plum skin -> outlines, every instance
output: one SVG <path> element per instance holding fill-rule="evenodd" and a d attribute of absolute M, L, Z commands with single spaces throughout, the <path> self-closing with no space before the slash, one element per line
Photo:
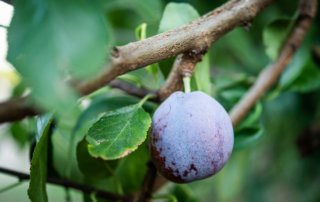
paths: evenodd
<path fill-rule="evenodd" d="M 163 176 L 172 181 L 178 183 L 186 183 L 206 178 L 213 175 L 222 169 L 231 155 L 234 141 L 233 129 L 231 121 L 229 116 L 223 107 L 214 99 L 202 92 L 198 91 L 189 93 L 185 93 L 178 91 L 169 96 L 156 110 L 152 118 L 152 129 L 149 136 L 149 146 L 152 160 L 158 170 Z"/>

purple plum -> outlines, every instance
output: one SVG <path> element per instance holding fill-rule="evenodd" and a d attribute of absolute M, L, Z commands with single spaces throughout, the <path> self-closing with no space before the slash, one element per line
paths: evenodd
<path fill-rule="evenodd" d="M 179 183 L 185 183 L 206 178 L 215 174 L 223 168 L 230 156 L 233 148 L 234 139 L 232 123 L 229 116 L 225 110 L 216 100 L 202 92 L 198 91 L 189 93 L 184 93 L 179 91 L 174 93 L 161 104 L 155 112 L 152 118 L 152 130 L 149 137 L 149 144 L 152 160 L 160 173 L 169 180 Z"/>

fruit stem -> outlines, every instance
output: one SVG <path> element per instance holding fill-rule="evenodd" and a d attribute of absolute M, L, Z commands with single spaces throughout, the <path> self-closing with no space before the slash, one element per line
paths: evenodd
<path fill-rule="evenodd" d="M 185 93 L 190 93 L 191 92 L 190 83 L 190 77 L 183 77 L 183 80 Z"/>

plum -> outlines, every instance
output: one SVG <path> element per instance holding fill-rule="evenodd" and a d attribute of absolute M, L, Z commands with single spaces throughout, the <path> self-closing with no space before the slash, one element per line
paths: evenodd
<path fill-rule="evenodd" d="M 184 93 L 179 91 L 174 93 L 159 106 L 152 117 L 152 129 L 149 138 L 149 146 L 152 160 L 160 174 L 174 182 L 181 183 L 185 183 L 206 178 L 215 174 L 225 165 L 231 154 L 234 140 L 232 123 L 229 116 L 223 107 L 214 99 L 202 92 L 198 91 L 189 93 Z"/>

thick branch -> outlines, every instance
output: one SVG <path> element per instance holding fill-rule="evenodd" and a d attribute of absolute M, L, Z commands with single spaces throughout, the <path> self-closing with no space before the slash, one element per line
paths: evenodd
<path fill-rule="evenodd" d="M 105 191 L 96 189 L 95 188 L 76 183 L 72 181 L 54 178 L 47 178 L 47 182 L 49 183 L 63 186 L 67 188 L 71 188 L 76 189 L 88 194 L 95 193 L 96 196 L 99 197 L 112 200 L 131 201 L 133 197 L 130 195 L 120 195 Z M 20 180 L 29 180 L 31 175 L 23 173 L 4 168 L 0 167 L 0 173 L 4 173 L 10 175 L 15 176 Z"/>
<path fill-rule="evenodd" d="M 87 94 L 105 85 L 118 76 L 137 69 L 160 61 L 164 59 L 172 57 L 182 53 L 188 52 L 199 53 L 206 49 L 214 42 L 227 32 L 238 26 L 244 25 L 251 21 L 256 15 L 274 0 L 231 0 L 217 9 L 186 25 L 158 35 L 139 41 L 122 46 L 114 48 L 111 58 L 110 63 L 105 72 L 93 80 L 79 85 L 80 92 Z"/>
<path fill-rule="evenodd" d="M 275 62 L 271 64 L 262 71 L 254 84 L 250 89 L 244 96 L 233 108 L 230 113 L 231 118 L 234 126 L 238 124 L 246 115 L 255 104 L 262 96 L 272 85 L 276 83 L 280 75 L 290 62 L 294 54 L 300 45 L 307 31 L 311 24 L 316 12 L 317 4 L 317 0 L 301 0 L 299 4 L 299 16 L 295 22 L 294 26 L 288 38 L 280 52 L 278 58 Z"/>

